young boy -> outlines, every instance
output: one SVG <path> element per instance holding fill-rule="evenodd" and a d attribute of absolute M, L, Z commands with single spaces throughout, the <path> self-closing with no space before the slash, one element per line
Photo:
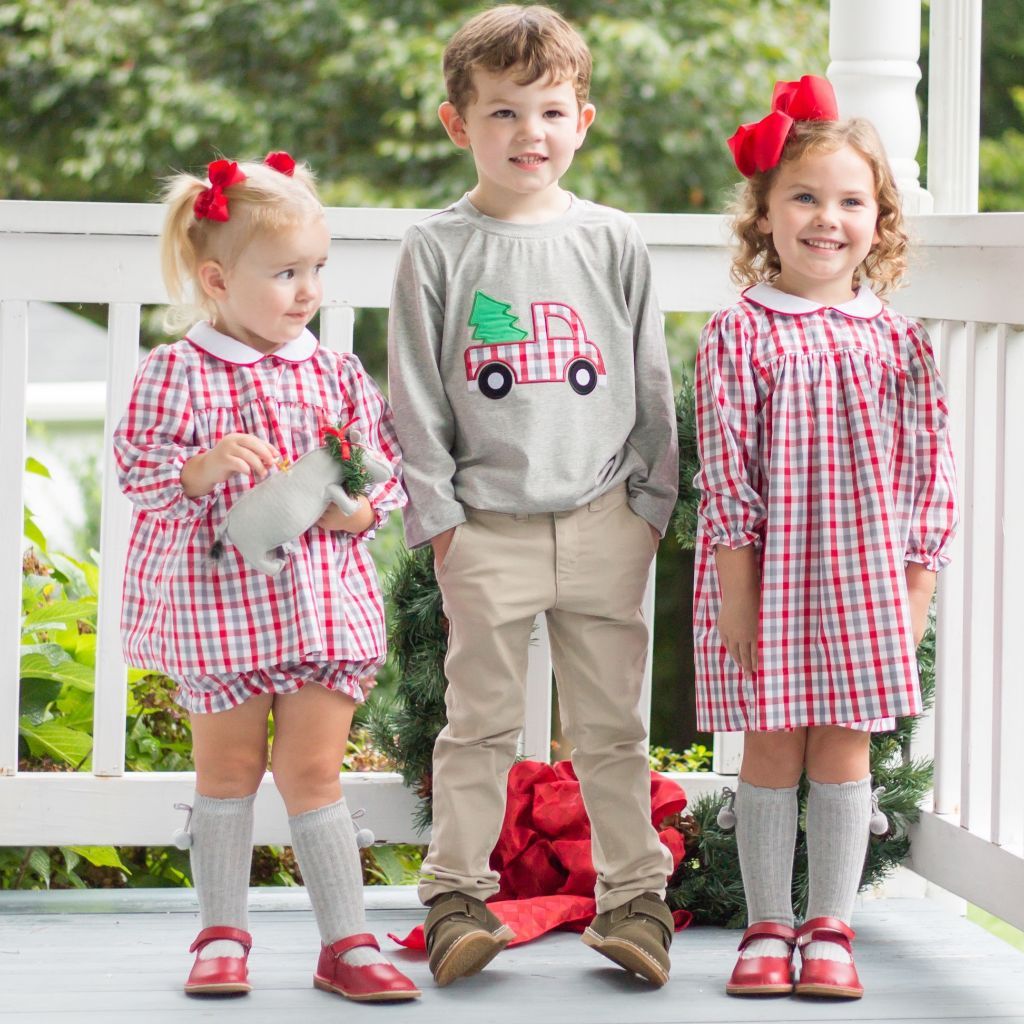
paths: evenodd
<path fill-rule="evenodd" d="M 431 970 L 439 986 L 479 970 L 515 936 L 482 903 L 499 889 L 488 861 L 503 822 L 507 780 L 523 721 L 527 655 L 535 614 L 546 613 L 563 727 L 591 822 L 598 913 L 584 935 L 586 944 L 659 986 L 667 981 L 673 922 L 663 898 L 672 860 L 651 824 L 647 739 L 639 707 L 649 637 L 640 606 L 652 558 L 675 505 L 678 475 L 673 393 L 646 249 L 634 224 L 625 214 L 578 199 L 559 185 L 596 114 L 588 96 L 592 60 L 584 42 L 560 16 L 545 7 L 504 5 L 475 16 L 451 40 L 443 57 L 448 96 L 438 113 L 453 143 L 473 153 L 477 185 L 454 205 L 411 228 L 403 242 L 392 301 L 389 340 L 390 389 L 410 500 L 404 527 L 410 548 L 430 543 L 450 629 L 446 662 L 448 722 L 436 741 L 433 763 L 433 830 L 420 887 Z"/>

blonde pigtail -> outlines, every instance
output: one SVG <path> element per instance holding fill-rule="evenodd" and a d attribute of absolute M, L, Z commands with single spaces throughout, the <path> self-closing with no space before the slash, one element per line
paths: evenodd
<path fill-rule="evenodd" d="M 163 280 L 171 302 L 164 315 L 164 327 L 170 333 L 175 333 L 195 320 L 197 310 L 209 316 L 213 310 L 208 309 L 197 283 L 197 271 L 200 260 L 198 242 L 204 231 L 203 225 L 196 220 L 193 210 L 196 199 L 207 186 L 205 182 L 190 174 L 179 174 L 167 180 L 163 195 L 166 212 L 160 243 L 160 257 Z"/>

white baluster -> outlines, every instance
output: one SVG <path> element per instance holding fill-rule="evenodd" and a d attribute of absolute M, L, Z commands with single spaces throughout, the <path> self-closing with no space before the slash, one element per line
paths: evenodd
<path fill-rule="evenodd" d="M 960 528 L 950 547 L 951 562 L 939 575 L 936 609 L 936 688 L 934 718 L 934 810 L 943 814 L 956 814 L 960 808 L 961 789 L 962 711 L 964 701 L 966 653 L 970 638 L 966 626 L 969 605 L 968 564 L 965 548 L 968 531 L 966 524 L 966 488 L 970 480 L 969 452 L 972 444 L 969 414 L 973 397 L 973 364 L 963 323 L 945 320 L 928 324 L 947 391 L 950 433 L 957 467 L 961 516 Z M 932 750 L 917 748 L 913 753 L 930 757 Z"/>
<path fill-rule="evenodd" d="M 326 347 L 338 352 L 349 353 L 353 351 L 355 310 L 349 303 L 326 304 L 322 307 L 320 315 L 320 340 Z"/>
<path fill-rule="evenodd" d="M 120 621 L 122 587 L 131 520 L 131 508 L 128 500 L 119 490 L 112 450 L 112 434 L 128 403 L 138 360 L 140 323 L 140 305 L 133 303 L 112 303 L 109 310 L 107 378 L 108 386 L 104 428 L 103 495 L 100 530 L 101 567 L 98 606 L 94 727 L 93 774 L 100 776 L 121 776 L 124 770 L 126 709 L 127 700 L 126 669 L 121 650 Z"/>
<path fill-rule="evenodd" d="M 928 213 L 932 207 L 931 196 L 920 187 L 918 164 L 915 159 L 920 139 L 921 127 L 915 92 L 921 76 L 919 64 L 921 25 L 921 0 L 830 0 L 830 63 L 827 74 L 836 91 L 840 114 L 844 117 L 864 117 L 875 125 L 883 142 L 904 201 L 904 209 L 910 213 Z"/>
<path fill-rule="evenodd" d="M 549 639 L 546 618 L 541 613 L 536 620 L 529 647 L 526 686 L 526 709 L 524 726 L 519 745 L 519 752 L 524 758 L 546 763 L 552 761 L 552 669 Z M 562 756 L 567 756 L 567 750 Z"/>
<path fill-rule="evenodd" d="M 5 485 L 0 490 L 0 521 L 6 525 L 0 541 L 0 625 L 2 632 L 0 671 L 0 776 L 16 774 L 18 761 L 18 718 L 20 691 L 20 651 L 23 482 L 26 430 L 25 425 L 28 337 L 27 303 L 20 301 L 4 301 L 0 310 L 0 457 Z"/>
<path fill-rule="evenodd" d="M 1024 331 L 1006 329 L 1002 370 L 1003 432 L 1001 474 L 1002 501 L 997 529 L 1002 546 L 1002 591 L 996 601 L 1001 605 L 998 658 L 999 686 L 995 697 L 996 711 L 995 776 L 993 840 L 1021 856 L 1024 851 L 1024 803 L 1019 782 L 1024 778 L 1024 745 L 1020 741 L 1020 723 L 1024 718 L 1024 689 L 1021 685 L 1021 666 L 1017 641 L 1024 618 L 1024 592 L 1020 586 L 1024 575 L 1024 549 L 1019 538 L 1020 513 L 1024 505 L 1024 478 L 1019 470 L 1019 454 L 1024 444 L 1024 405 L 1019 398 L 1024 382 Z"/>
<path fill-rule="evenodd" d="M 931 0 L 929 62 L 927 184 L 937 213 L 973 213 L 978 211 L 978 164 L 979 160 L 982 0 Z"/>

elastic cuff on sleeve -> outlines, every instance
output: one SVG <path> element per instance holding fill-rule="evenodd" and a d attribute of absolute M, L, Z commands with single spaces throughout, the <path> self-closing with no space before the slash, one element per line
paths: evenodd
<path fill-rule="evenodd" d="M 746 531 L 731 533 L 716 531 L 708 534 L 708 542 L 711 547 L 723 546 L 731 550 L 737 550 L 745 547 L 752 546 L 759 551 L 763 545 L 763 538 L 757 533 Z"/>
<path fill-rule="evenodd" d="M 938 572 L 950 563 L 950 557 L 942 552 L 932 553 L 921 551 L 907 552 L 905 556 L 905 562 L 913 562 L 919 564 L 927 570 L 934 572 Z"/>
<path fill-rule="evenodd" d="M 196 448 L 179 450 L 157 471 L 147 481 L 146 494 L 150 500 L 140 500 L 144 493 L 140 490 L 128 496 L 143 510 L 166 519 L 193 521 L 205 515 L 216 502 L 225 486 L 223 482 L 217 483 L 211 491 L 204 495 L 193 498 L 186 495 L 181 482 L 181 471 L 188 460 L 205 450 Z"/>

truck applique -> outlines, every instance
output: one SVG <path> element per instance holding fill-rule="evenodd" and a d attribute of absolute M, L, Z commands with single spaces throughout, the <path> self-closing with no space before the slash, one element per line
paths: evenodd
<path fill-rule="evenodd" d="M 468 347 L 464 354 L 469 391 L 479 390 L 486 398 L 497 400 L 506 397 L 514 385 L 566 381 L 577 394 L 588 395 L 599 385 L 606 385 L 606 370 L 600 349 L 588 339 L 582 319 L 572 307 L 560 302 L 535 302 L 530 305 L 534 332 L 532 340 L 516 323 L 517 318 L 509 306 L 477 290 L 468 323 L 474 330 L 473 339 L 484 343 Z"/>

